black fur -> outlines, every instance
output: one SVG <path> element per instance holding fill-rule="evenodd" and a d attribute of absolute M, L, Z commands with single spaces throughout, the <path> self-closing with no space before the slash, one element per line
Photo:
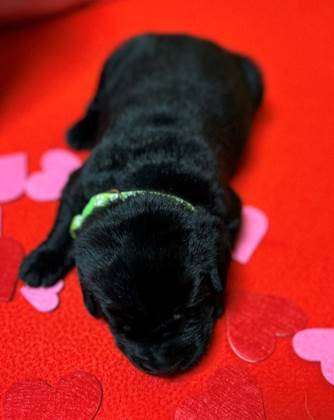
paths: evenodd
<path fill-rule="evenodd" d="M 83 166 L 72 175 L 63 193 L 56 222 L 49 236 L 21 265 L 21 278 L 32 286 L 51 285 L 75 264 L 78 269 L 85 305 L 93 316 L 101 316 L 107 320 L 119 347 L 135 365 L 152 374 L 166 375 L 186 370 L 197 362 L 208 346 L 215 318 L 223 312 L 222 298 L 234 240 L 240 224 L 240 200 L 227 184 L 238 165 L 254 114 L 262 99 L 262 85 L 260 73 L 252 61 L 247 58 L 227 51 L 208 41 L 182 35 L 147 35 L 134 38 L 119 48 L 106 62 L 96 95 L 83 118 L 69 132 L 68 141 L 75 149 L 94 148 L 90 157 Z M 141 189 L 171 193 L 191 202 L 197 209 L 193 212 L 169 198 L 150 195 L 136 196 L 97 211 L 86 221 L 73 242 L 68 231 L 72 216 L 82 211 L 90 196 L 113 188 L 123 191 Z"/>

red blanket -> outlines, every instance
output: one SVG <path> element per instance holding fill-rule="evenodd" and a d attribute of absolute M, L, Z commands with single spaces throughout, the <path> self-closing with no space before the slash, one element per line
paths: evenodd
<path fill-rule="evenodd" d="M 38 169 L 41 155 L 49 148 L 65 147 L 65 130 L 81 115 L 95 88 L 103 60 L 118 43 L 135 34 L 147 31 L 177 31 L 208 37 L 229 48 L 248 53 L 262 66 L 266 83 L 266 96 L 249 142 L 244 164 L 233 184 L 245 202 L 261 208 L 268 215 L 270 226 L 268 234 L 248 264 L 233 263 L 230 275 L 230 288 L 279 295 L 303 308 L 309 319 L 308 327 L 334 327 L 333 247 L 334 160 L 334 83 L 333 26 L 334 10 L 332 1 L 244 1 L 200 0 L 192 1 L 166 0 L 116 0 L 95 4 L 70 14 L 0 34 L 0 153 L 27 152 L 30 172 Z M 319 364 L 300 360 L 293 351 L 290 338 L 279 340 L 275 351 L 269 359 L 253 364 L 241 361 L 227 345 L 225 316 L 218 321 L 210 349 L 201 363 L 188 373 L 168 379 L 149 376 L 133 367 L 115 345 L 106 325 L 90 317 L 84 307 L 76 273 L 72 272 L 66 279 L 59 309 L 49 314 L 41 314 L 31 307 L 17 290 L 12 303 L 0 303 L 0 400 L 11 385 L 19 380 L 41 378 L 52 384 L 76 369 L 94 374 L 103 385 L 103 401 L 97 418 L 108 420 L 173 420 L 176 408 L 184 399 L 204 389 L 206 383 L 218 369 L 230 365 L 246 369 L 262 390 L 265 412 L 269 420 L 302 420 L 310 418 L 329 420 L 334 418 L 334 388 L 322 377 Z M 16 238 L 28 252 L 45 237 L 54 218 L 57 202 L 39 203 L 25 197 L 3 206 L 4 235 Z"/>

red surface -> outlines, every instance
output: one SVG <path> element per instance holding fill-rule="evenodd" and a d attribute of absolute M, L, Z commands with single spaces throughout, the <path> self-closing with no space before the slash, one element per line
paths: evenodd
<path fill-rule="evenodd" d="M 77 7 L 92 0 L 55 0 L 51 1 L 37 0 L 1 0 L 0 11 L 0 24 L 9 24 L 26 19 L 32 19 L 53 14 L 58 13 L 67 9 Z"/>
<path fill-rule="evenodd" d="M 0 274 L 0 302 L 5 301 L 10 301 L 13 295 L 15 287 L 17 280 L 17 275 L 19 268 L 20 263 L 23 257 L 23 249 L 20 243 L 18 243 L 14 238 L 8 238 L 0 237 L 0 265 L 1 269 Z"/>
<path fill-rule="evenodd" d="M 64 132 L 82 113 L 96 85 L 103 60 L 116 44 L 132 35 L 146 31 L 180 31 L 209 37 L 231 48 L 249 53 L 260 63 L 265 75 L 267 90 L 264 104 L 251 137 L 245 162 L 233 184 L 246 203 L 262 208 L 270 219 L 269 233 L 247 265 L 233 264 L 230 279 L 230 288 L 280 295 L 302 307 L 308 316 L 309 326 L 330 327 L 334 325 L 333 236 L 334 174 L 333 170 L 334 88 L 333 24 L 334 12 L 332 1 L 243 1 L 201 0 L 180 2 L 176 0 L 116 0 L 88 7 L 72 14 L 1 35 L 0 130 L 0 153 L 28 151 L 30 172 L 38 170 L 40 157 L 48 148 L 64 146 Z M 266 414 L 269 420 L 308 420 L 304 402 L 316 420 L 334 419 L 334 388 L 321 376 L 319 364 L 302 361 L 293 353 L 290 339 L 279 340 L 275 352 L 269 359 L 257 364 L 249 364 L 237 358 L 227 346 L 224 317 L 218 322 L 209 352 L 197 368 L 173 379 L 151 377 L 133 367 L 115 346 L 106 326 L 90 317 L 84 308 L 75 272 L 68 276 L 60 308 L 52 314 L 37 313 L 17 292 L 13 302 L 0 304 L 0 398 L 13 382 L 27 378 L 42 378 L 52 384 L 71 371 L 79 369 L 92 373 L 102 382 L 104 391 L 102 406 L 96 418 L 108 420 L 144 420 L 173 419 L 176 407 L 183 399 L 201 391 L 215 370 L 230 364 L 247 368 L 262 389 Z M 4 206 L 4 234 L 22 242 L 26 250 L 32 249 L 48 232 L 56 211 L 56 203 L 37 203 L 25 197 Z"/>

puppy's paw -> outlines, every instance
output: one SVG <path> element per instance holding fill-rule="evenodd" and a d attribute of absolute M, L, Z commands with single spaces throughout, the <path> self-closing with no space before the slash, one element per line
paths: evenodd
<path fill-rule="evenodd" d="M 65 258 L 63 254 L 51 249 L 47 249 L 42 247 L 37 249 L 27 256 L 23 261 L 20 268 L 20 278 L 31 287 L 50 286 L 57 282 L 64 274 L 66 272 L 65 267 Z"/>

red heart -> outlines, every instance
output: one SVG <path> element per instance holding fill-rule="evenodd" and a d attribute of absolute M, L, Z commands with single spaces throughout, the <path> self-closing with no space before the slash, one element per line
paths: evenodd
<path fill-rule="evenodd" d="M 175 413 L 175 420 L 265 420 L 265 415 L 261 390 L 252 380 L 245 371 L 233 366 L 228 366 L 218 370 L 210 382 L 206 390 L 202 393 L 187 399 L 180 404 Z"/>
<path fill-rule="evenodd" d="M 259 362 L 269 357 L 275 349 L 276 339 L 280 337 L 285 337 L 294 334 L 305 326 L 307 319 L 303 311 L 285 299 L 280 297 L 268 295 L 258 295 L 244 292 L 236 294 L 230 297 L 227 309 L 227 335 L 228 341 L 233 351 L 243 360 L 250 362 Z"/>
<path fill-rule="evenodd" d="M 12 296 L 14 291 L 17 278 L 18 269 L 21 262 L 24 254 L 22 246 L 15 240 L 11 238 L 0 238 L 0 301 L 9 301 Z"/>
<path fill-rule="evenodd" d="M 102 392 L 102 388 L 100 382 L 91 374 L 82 371 L 78 371 L 65 376 L 53 387 L 43 380 L 29 380 L 18 382 L 11 386 L 4 396 L 4 420 L 90 420 L 95 417 L 101 404 Z"/>

